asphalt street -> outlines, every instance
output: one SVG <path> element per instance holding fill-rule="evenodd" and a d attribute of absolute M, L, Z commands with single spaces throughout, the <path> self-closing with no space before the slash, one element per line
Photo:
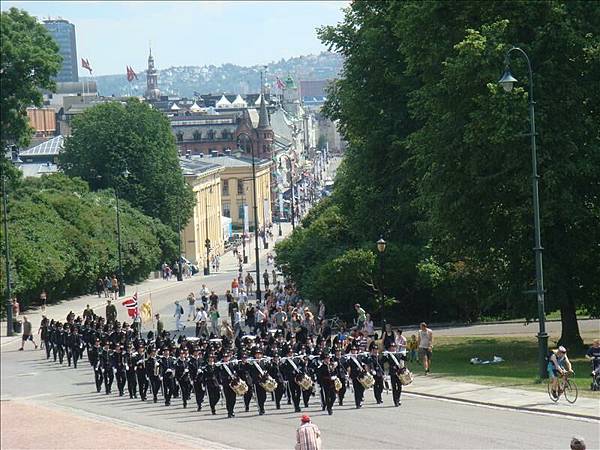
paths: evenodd
<path fill-rule="evenodd" d="M 302 412 L 309 414 L 322 430 L 324 449 L 391 449 L 412 448 L 447 449 L 456 448 L 485 449 L 565 449 L 573 435 L 584 436 L 590 449 L 599 448 L 598 422 L 470 405 L 455 402 L 427 399 L 406 395 L 400 408 L 392 407 L 388 396 L 384 396 L 384 405 L 376 405 L 371 391 L 366 393 L 366 405 L 358 411 L 353 407 L 350 393 L 343 407 L 335 406 L 333 417 L 321 412 L 316 399 L 311 400 L 311 406 Z M 267 415 L 258 416 L 255 404 L 249 413 L 237 412 L 235 419 L 226 419 L 224 406 L 219 407 L 218 416 L 212 416 L 209 411 L 198 412 L 193 408 L 183 409 L 179 399 L 175 400 L 171 407 L 117 396 L 96 393 L 91 369 L 85 358 L 77 370 L 46 360 L 41 351 L 17 352 L 17 345 L 8 345 L 2 351 L 2 401 L 19 400 L 52 408 L 63 409 L 139 425 L 189 438 L 201 439 L 238 448 L 253 449 L 293 448 L 294 431 L 299 422 L 299 415 L 288 404 L 276 411 L 272 402 L 267 402 Z"/>

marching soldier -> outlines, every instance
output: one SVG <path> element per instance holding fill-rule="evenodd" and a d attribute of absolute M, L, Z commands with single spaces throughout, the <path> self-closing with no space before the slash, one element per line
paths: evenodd
<path fill-rule="evenodd" d="M 334 358 L 333 356 L 333 361 L 337 363 L 336 370 L 336 375 L 340 380 L 342 385 L 341 389 L 337 392 L 338 402 L 339 406 L 343 406 L 343 401 L 346 391 L 346 387 L 348 375 L 346 367 L 345 362 L 340 349 L 336 347 Z"/>
<path fill-rule="evenodd" d="M 90 352 L 90 356 L 89 361 L 93 368 L 94 372 L 96 388 L 98 393 L 101 392 L 102 385 L 103 381 L 103 373 L 101 365 L 100 357 L 102 353 L 102 349 L 100 345 L 100 340 L 96 339 L 93 347 Z"/>
<path fill-rule="evenodd" d="M 390 379 L 394 404 L 397 407 L 401 405 L 401 401 L 400 399 L 402 391 L 402 385 L 399 376 L 405 368 L 404 360 L 406 359 L 406 356 L 397 352 L 397 347 L 394 341 L 390 345 L 389 351 L 386 355 L 386 359 L 388 363 L 388 372 L 390 376 Z"/>
<path fill-rule="evenodd" d="M 358 351 L 358 347 L 353 345 L 351 348 L 351 352 L 349 356 L 348 367 L 350 372 L 350 376 L 353 386 L 355 400 L 355 404 L 357 409 L 362 407 L 362 403 L 364 394 L 364 388 L 360 382 L 359 383 L 359 378 L 365 374 L 365 370 L 364 365 L 360 363 L 359 359 Z"/>
<path fill-rule="evenodd" d="M 175 364 L 173 359 L 170 355 L 170 351 L 169 347 L 164 347 L 163 350 L 162 358 L 160 363 L 162 380 L 163 390 L 163 394 L 165 401 L 165 406 L 170 406 L 171 398 L 175 389 Z"/>
<path fill-rule="evenodd" d="M 197 410 L 201 411 L 204 398 L 205 394 L 205 390 L 203 386 L 203 373 L 202 360 L 199 356 L 199 350 L 198 346 L 193 348 L 192 356 L 189 363 L 190 367 L 190 375 L 192 379 L 193 383 L 193 388 L 195 395 L 197 406 Z"/>
<path fill-rule="evenodd" d="M 51 333 L 50 328 L 49 322 L 45 315 L 43 317 L 40 326 L 41 340 L 44 344 L 44 348 L 46 353 L 46 359 L 50 359 L 50 353 L 52 349 L 52 346 L 50 338 Z"/>
<path fill-rule="evenodd" d="M 179 385 L 181 389 L 181 394 L 184 408 L 187 408 L 187 402 L 190 398 L 191 389 L 190 366 L 187 357 L 187 348 L 182 348 L 180 352 L 179 358 L 175 365 L 175 376 Z"/>
<path fill-rule="evenodd" d="M 255 359 L 250 367 L 250 371 L 255 389 L 256 393 L 257 401 L 259 409 L 259 415 L 264 415 L 265 413 L 264 405 L 266 400 L 266 392 L 261 383 L 267 374 L 267 372 L 265 368 L 265 364 L 262 360 L 263 354 L 259 347 L 255 351 Z"/>
<path fill-rule="evenodd" d="M 156 354 L 156 349 L 153 347 L 149 349 L 149 357 L 145 362 L 145 366 L 146 374 L 150 382 L 150 385 L 153 397 L 153 402 L 157 404 L 157 397 L 161 384 L 160 374 L 160 370 L 161 364 Z M 138 374 L 138 385 L 140 380 L 139 373 Z M 142 396 L 142 401 L 144 398 Z M 138 365 L 139 367 L 139 360 Z M 140 391 L 141 393 L 141 386 Z"/>
<path fill-rule="evenodd" d="M 208 357 L 208 362 L 204 372 L 204 382 L 208 391 L 209 401 L 211 412 L 214 416 L 216 413 L 215 407 L 220 398 L 219 375 L 219 371 L 215 364 L 215 357 L 212 353 Z"/>
<path fill-rule="evenodd" d="M 228 418 L 231 418 L 235 417 L 234 411 L 236 400 L 236 393 L 232 390 L 230 385 L 236 376 L 233 371 L 233 367 L 230 367 L 229 354 L 227 351 L 224 351 L 223 356 L 223 360 L 220 367 L 219 376 L 226 402 L 226 407 L 228 414 Z"/>
<path fill-rule="evenodd" d="M 337 363 L 331 361 L 330 355 L 324 352 L 321 356 L 322 363 L 317 370 L 318 379 L 323 393 L 325 406 L 329 415 L 332 415 L 332 408 L 335 401 L 335 389 L 334 385 L 336 377 L 336 369 Z"/>
<path fill-rule="evenodd" d="M 71 326 L 71 332 L 68 339 L 68 346 L 70 349 L 70 353 L 72 357 L 73 366 L 76 370 L 77 366 L 77 363 L 81 356 L 83 344 L 81 334 L 80 336 L 78 326 Z"/>
<path fill-rule="evenodd" d="M 110 395 L 114 377 L 112 357 L 112 353 L 110 350 L 109 342 L 107 340 L 104 344 L 102 353 L 100 355 L 100 367 L 101 367 L 104 379 L 105 391 L 106 395 Z"/>
<path fill-rule="evenodd" d="M 274 354 L 273 359 L 268 369 L 268 373 L 277 383 L 277 387 L 274 392 L 276 408 L 278 411 L 281 407 L 281 400 L 284 393 L 285 387 L 285 382 L 282 370 L 279 354 Z"/>
<path fill-rule="evenodd" d="M 122 350 L 122 346 L 118 343 L 115 348 L 115 351 L 112 355 L 112 362 L 115 373 L 119 395 L 120 397 L 124 395 L 124 390 L 127 378 L 126 375 L 125 360 L 125 356 Z"/>
<path fill-rule="evenodd" d="M 253 395 L 254 390 L 253 379 L 251 373 L 251 364 L 247 360 L 247 353 L 242 353 L 241 357 L 241 361 L 237 369 L 237 373 L 241 380 L 247 383 L 248 389 L 244 395 L 245 412 L 249 412 L 249 405 Z"/>
<path fill-rule="evenodd" d="M 383 403 L 382 397 L 384 372 L 381 362 L 381 358 L 377 347 L 374 342 L 372 342 L 369 349 L 371 354 L 367 357 L 366 361 L 373 376 L 375 381 L 375 383 L 373 387 L 374 391 L 374 396 L 378 405 Z"/>
<path fill-rule="evenodd" d="M 136 368 L 136 362 L 137 352 L 134 350 L 132 342 L 128 342 L 128 346 L 127 350 L 125 354 L 125 367 L 126 371 L 127 387 L 130 399 L 137 398 L 137 391 Z"/>
<path fill-rule="evenodd" d="M 299 365 L 294 360 L 293 349 L 288 346 L 285 362 L 282 369 L 292 401 L 293 401 L 295 412 L 301 412 L 300 406 L 301 389 L 296 380 L 302 373 Z"/>

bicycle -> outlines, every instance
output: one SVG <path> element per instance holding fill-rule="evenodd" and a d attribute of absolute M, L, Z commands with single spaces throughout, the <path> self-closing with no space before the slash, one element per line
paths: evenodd
<path fill-rule="evenodd" d="M 559 399 L 562 394 L 566 401 L 571 404 L 575 403 L 578 397 L 578 387 L 574 381 L 569 378 L 574 374 L 571 372 L 565 372 L 558 377 L 558 389 L 555 393 L 552 388 L 552 383 L 550 379 L 547 384 L 548 392 L 549 396 L 552 401 L 556 403 Z"/>

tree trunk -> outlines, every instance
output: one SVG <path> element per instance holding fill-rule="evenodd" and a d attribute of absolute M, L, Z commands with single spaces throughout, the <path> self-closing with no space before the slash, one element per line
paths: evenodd
<path fill-rule="evenodd" d="M 567 302 L 560 307 L 561 315 L 562 332 L 559 344 L 571 349 L 582 348 L 583 346 L 583 341 L 580 335 L 579 328 L 577 320 L 575 303 L 572 297 L 568 296 Z"/>

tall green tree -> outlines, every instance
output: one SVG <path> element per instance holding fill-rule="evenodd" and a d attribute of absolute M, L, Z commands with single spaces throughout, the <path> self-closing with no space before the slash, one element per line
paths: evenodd
<path fill-rule="evenodd" d="M 73 120 L 71 137 L 66 140 L 64 152 L 60 154 L 60 165 L 67 175 L 79 177 L 88 181 L 92 189 L 118 188 L 119 194 L 144 213 L 176 229 L 179 221 L 182 227 L 188 221 L 193 209 L 193 198 L 190 187 L 185 183 L 179 163 L 177 150 L 168 120 L 158 111 L 136 99 L 130 99 L 126 103 L 110 102 L 91 107 Z M 127 178 L 121 176 L 126 169 L 130 173 Z"/>
<path fill-rule="evenodd" d="M 6 144 L 13 143 L 23 146 L 27 144 L 32 133 L 26 113 L 26 108 L 30 106 L 42 106 L 42 95 L 39 89 L 51 89 L 54 85 L 52 78 L 59 70 L 62 59 L 58 53 L 58 48 L 44 27 L 26 12 L 12 7 L 7 11 L 2 11 L 0 25 L 0 131 L 0 144 L 3 150 Z"/>

